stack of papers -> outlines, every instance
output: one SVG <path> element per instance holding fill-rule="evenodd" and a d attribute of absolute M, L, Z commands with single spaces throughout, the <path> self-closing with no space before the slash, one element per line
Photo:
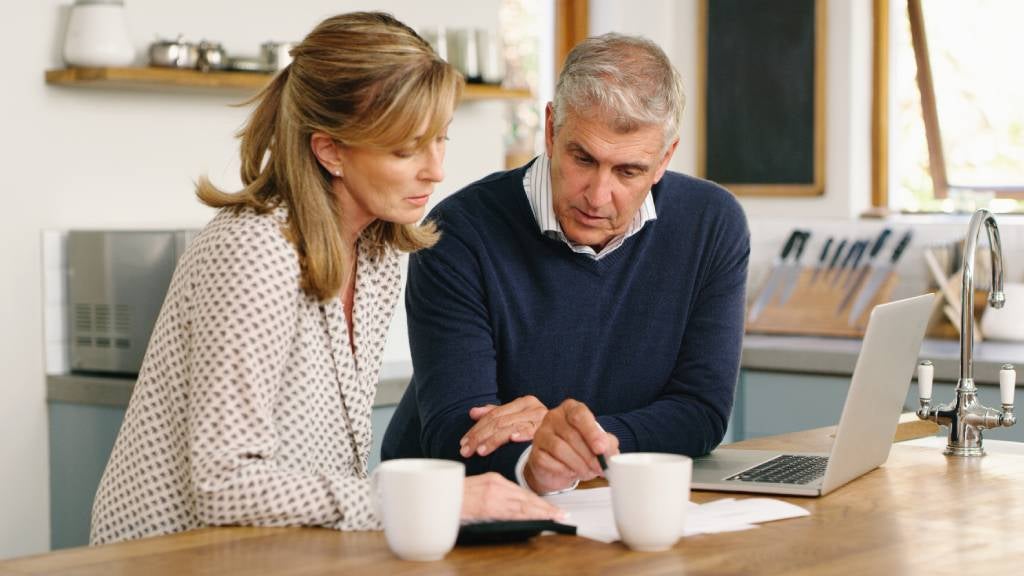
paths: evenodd
<path fill-rule="evenodd" d="M 756 524 L 790 518 L 808 516 L 809 512 L 803 508 L 780 500 L 765 498 L 751 498 L 738 500 L 734 498 L 725 498 L 700 505 L 690 501 L 683 536 L 705 533 L 736 531 L 754 528 Z M 577 526 L 577 535 L 606 543 L 616 542 L 620 539 L 614 520 L 610 487 L 578 490 L 546 497 L 548 501 L 564 510 L 568 516 L 561 523 Z"/>

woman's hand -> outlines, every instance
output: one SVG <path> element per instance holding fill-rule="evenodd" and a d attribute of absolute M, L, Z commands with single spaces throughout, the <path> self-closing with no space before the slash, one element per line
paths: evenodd
<path fill-rule="evenodd" d="M 499 519 L 506 520 L 539 519 L 561 520 L 565 515 L 562 511 L 531 492 L 525 490 L 495 472 L 489 472 L 481 475 L 469 476 L 465 478 L 461 516 L 462 520 L 481 520 Z"/>

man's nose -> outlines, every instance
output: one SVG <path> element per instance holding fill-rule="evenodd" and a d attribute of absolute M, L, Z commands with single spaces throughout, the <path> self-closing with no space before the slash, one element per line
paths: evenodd
<path fill-rule="evenodd" d="M 613 178 L 610 170 L 597 169 L 593 174 L 587 190 L 584 196 L 589 205 L 595 207 L 599 207 L 609 203 L 612 200 Z"/>

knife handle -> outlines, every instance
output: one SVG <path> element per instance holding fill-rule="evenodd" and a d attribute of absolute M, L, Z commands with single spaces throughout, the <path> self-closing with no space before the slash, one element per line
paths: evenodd
<path fill-rule="evenodd" d="M 896 263 L 899 259 L 907 246 L 910 242 L 913 234 L 912 230 L 908 230 L 903 236 L 894 251 L 891 257 L 891 262 Z"/>
<path fill-rule="evenodd" d="M 796 248 L 797 251 L 795 256 L 794 261 L 798 261 L 801 259 L 803 251 L 810 236 L 812 232 L 808 231 L 798 231 L 799 236 L 797 241 Z"/>
<path fill-rule="evenodd" d="M 869 255 L 870 259 L 874 259 L 881 249 L 892 231 L 890 228 L 885 228 L 879 235 L 870 250 Z"/>
<path fill-rule="evenodd" d="M 861 240 L 854 241 L 842 262 L 840 266 L 841 270 L 847 268 L 850 263 L 856 255 L 858 249 L 862 244 Z"/>
<path fill-rule="evenodd" d="M 834 254 L 829 264 L 829 269 L 835 268 L 847 244 L 847 239 L 844 238 L 840 241 Z"/>
<path fill-rule="evenodd" d="M 785 260 L 788 256 L 794 244 L 801 235 L 801 231 L 797 229 L 794 229 L 789 236 L 781 252 L 780 256 L 780 260 Z"/>
<path fill-rule="evenodd" d="M 866 240 L 859 240 L 854 243 L 848 256 L 843 263 L 843 268 L 856 268 L 867 242 Z"/>
<path fill-rule="evenodd" d="M 825 260 L 826 261 L 829 250 L 833 242 L 833 237 L 829 237 L 826 241 L 820 254 L 818 261 L 819 266 L 824 264 Z"/>

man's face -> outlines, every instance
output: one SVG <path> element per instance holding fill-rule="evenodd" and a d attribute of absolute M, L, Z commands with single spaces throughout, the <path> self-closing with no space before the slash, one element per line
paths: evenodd
<path fill-rule="evenodd" d="M 628 133 L 617 133 L 596 109 L 581 114 L 568 110 L 562 127 L 555 134 L 552 104 L 546 108 L 546 148 L 551 161 L 552 195 L 553 210 L 565 235 L 571 242 L 600 250 L 612 239 L 625 233 L 651 187 L 662 177 L 678 143 L 677 139 L 663 152 L 663 130 L 661 126 L 647 125 Z"/>

